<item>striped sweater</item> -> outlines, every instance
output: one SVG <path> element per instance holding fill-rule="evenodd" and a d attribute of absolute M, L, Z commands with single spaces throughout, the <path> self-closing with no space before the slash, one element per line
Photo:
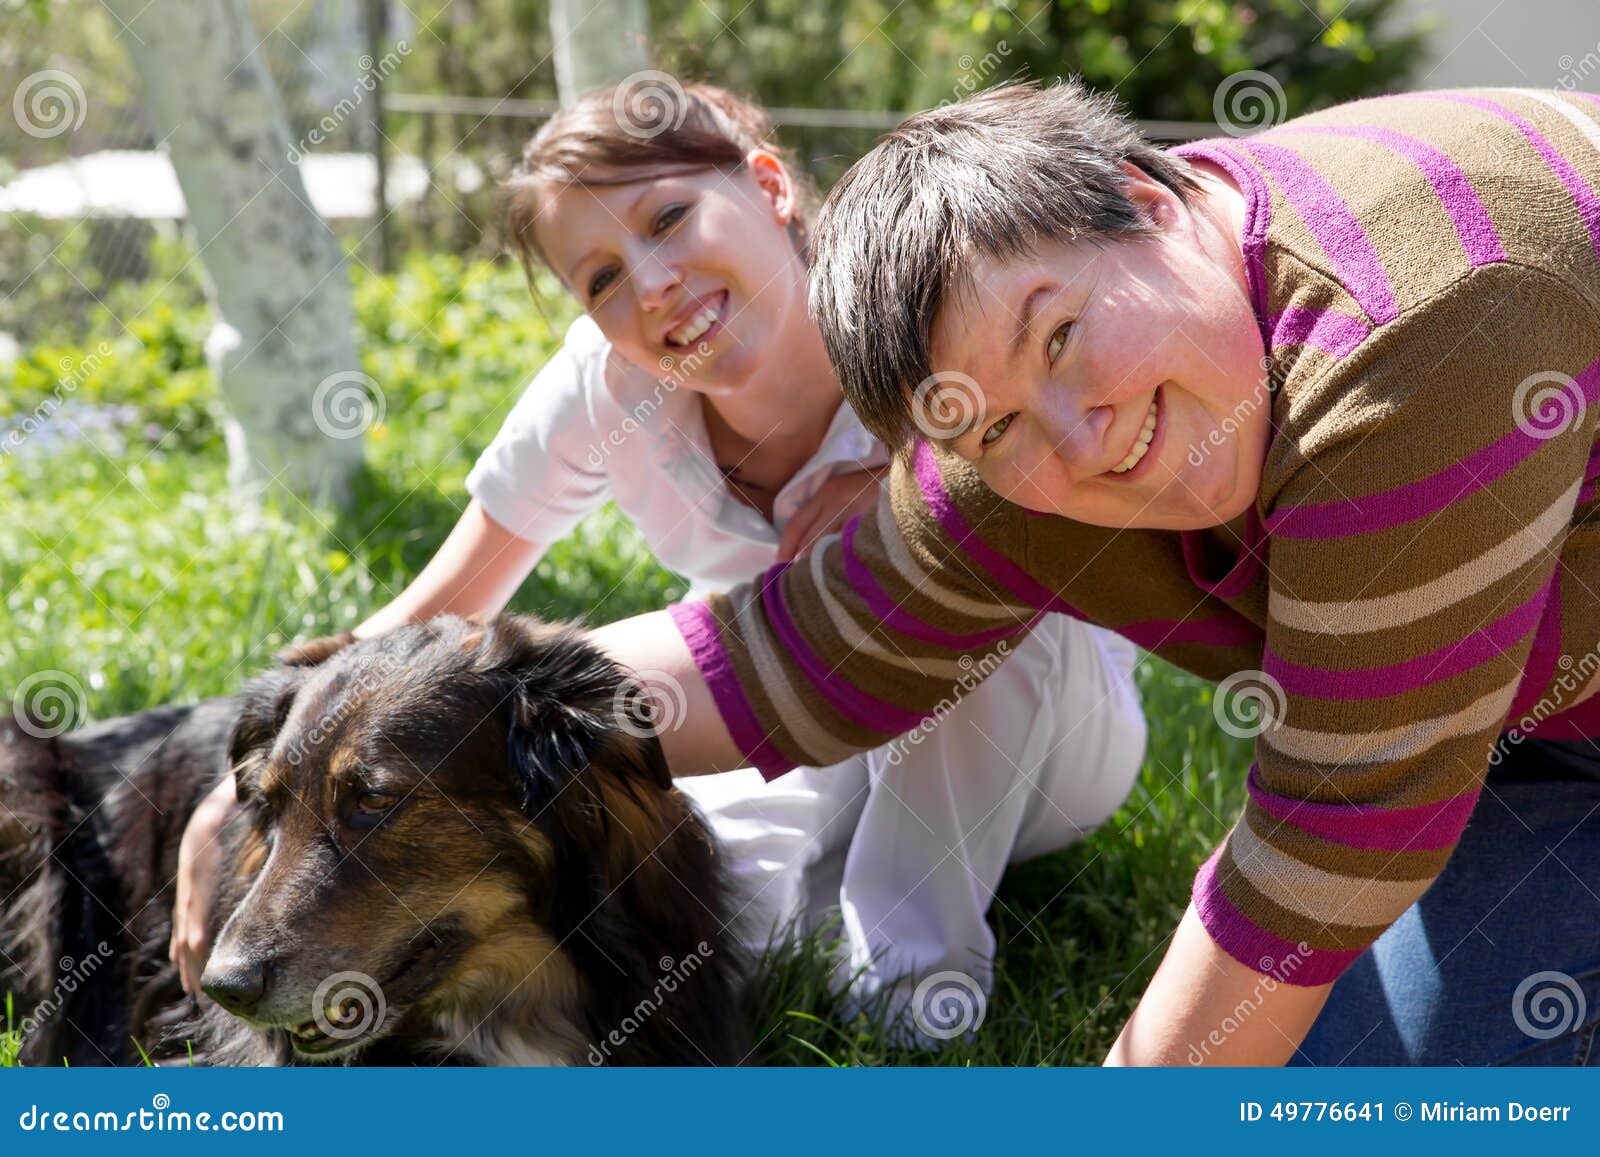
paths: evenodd
<path fill-rule="evenodd" d="M 965 462 L 922 445 L 876 509 L 805 558 L 710 602 L 672 611 L 737 743 L 765 774 L 832 763 L 938 714 L 1044 613 L 1068 613 L 1111 629 L 1178 666 L 1232 686 L 1248 686 L 1264 705 L 1243 815 L 1194 880 L 1193 901 L 1211 936 L 1235 959 L 1266 972 L 1296 953 L 1292 984 L 1329 983 L 1423 893 L 1451 855 L 1493 761 L 1520 739 L 1600 734 L 1600 558 L 1600 453 L 1600 98 L 1570 92 L 1480 90 L 1415 94 L 1358 102 L 1294 120 L 1253 138 L 1196 142 L 1177 151 L 1225 166 L 1247 196 L 1244 255 L 1251 294 L 1270 356 L 1271 437 L 1256 504 L 1232 526 L 1201 531 L 1112 530 L 1020 510 L 987 490 Z"/>

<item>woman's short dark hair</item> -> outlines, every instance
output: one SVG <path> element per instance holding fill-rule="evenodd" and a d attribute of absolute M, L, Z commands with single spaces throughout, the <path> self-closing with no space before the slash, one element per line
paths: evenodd
<path fill-rule="evenodd" d="M 902 452 L 914 437 L 913 397 L 918 385 L 932 374 L 930 346 L 935 316 L 958 288 L 975 252 L 1003 258 L 1017 257 L 1044 240 L 1096 240 L 1148 233 L 1150 227 L 1125 192 L 1122 165 L 1129 162 L 1185 199 L 1197 188 L 1188 164 L 1149 144 L 1109 97 L 1096 94 L 1074 79 L 1042 87 L 1030 82 L 1009 83 L 907 119 L 850 169 L 829 194 L 814 228 L 810 304 L 847 398 L 872 434 Z"/>

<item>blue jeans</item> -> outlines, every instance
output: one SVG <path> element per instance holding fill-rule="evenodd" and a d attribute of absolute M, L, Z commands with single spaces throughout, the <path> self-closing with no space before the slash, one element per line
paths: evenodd
<path fill-rule="evenodd" d="M 1457 849 L 1432 887 L 1338 980 L 1293 1065 L 1600 1065 L 1600 774 L 1600 745 L 1588 740 L 1531 740 L 1501 746 L 1507 756 L 1492 770 Z"/>

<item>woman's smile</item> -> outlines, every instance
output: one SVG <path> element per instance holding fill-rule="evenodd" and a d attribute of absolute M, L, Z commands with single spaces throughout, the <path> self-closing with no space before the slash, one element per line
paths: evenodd
<path fill-rule="evenodd" d="M 725 327 L 730 293 L 724 289 L 709 295 L 697 297 L 689 301 L 674 318 L 663 336 L 663 344 L 670 350 L 681 350 L 697 344 L 709 344 Z"/>
<path fill-rule="evenodd" d="M 1158 459 L 1157 436 L 1165 431 L 1160 421 L 1162 410 L 1160 403 L 1163 395 L 1162 387 L 1157 387 L 1145 412 L 1141 429 L 1127 454 L 1107 473 L 1118 480 L 1135 480 L 1147 473 L 1150 467 L 1144 464 Z"/>

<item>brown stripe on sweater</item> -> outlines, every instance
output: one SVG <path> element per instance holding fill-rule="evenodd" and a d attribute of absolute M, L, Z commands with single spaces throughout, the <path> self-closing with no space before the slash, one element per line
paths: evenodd
<path fill-rule="evenodd" d="M 1256 923 L 1271 930 L 1275 936 L 1291 943 L 1307 943 L 1313 950 L 1336 951 L 1359 950 L 1371 944 L 1387 928 L 1389 921 L 1367 926 L 1356 926 L 1307 918 L 1300 913 L 1281 906 L 1272 898 L 1256 888 L 1233 860 L 1226 848 L 1217 867 L 1217 880 L 1226 898 L 1239 911 L 1250 914 Z"/>

